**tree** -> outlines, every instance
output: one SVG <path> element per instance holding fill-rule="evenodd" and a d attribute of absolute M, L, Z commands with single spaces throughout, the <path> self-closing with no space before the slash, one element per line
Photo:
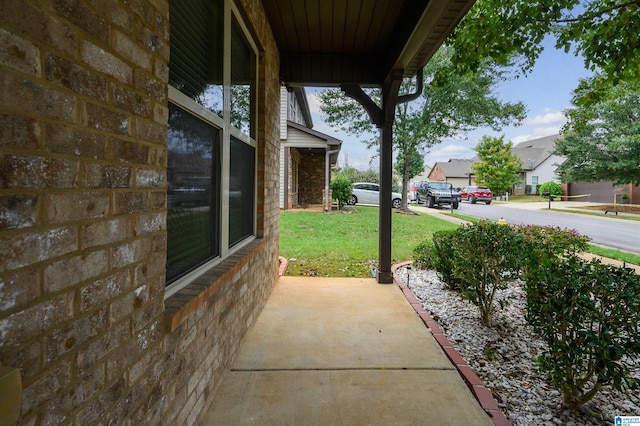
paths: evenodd
<path fill-rule="evenodd" d="M 559 166 L 563 183 L 581 181 L 590 182 L 612 180 L 618 184 L 632 183 L 636 185 L 640 184 L 640 169 L 637 162 L 640 157 L 640 86 L 623 83 L 612 89 L 607 98 L 587 107 L 582 97 L 586 93 L 578 91 L 573 101 L 576 107 L 567 112 L 568 120 L 561 137 L 557 139 L 555 153 L 566 158 L 565 162 Z"/>
<path fill-rule="evenodd" d="M 398 155 L 397 160 L 394 166 L 396 171 L 399 175 L 404 177 L 404 173 L 406 172 L 407 178 L 402 180 L 404 182 L 410 180 L 424 171 L 424 156 L 416 149 L 405 152 L 400 152 Z M 400 190 L 404 193 L 405 189 L 403 188 Z"/>
<path fill-rule="evenodd" d="M 464 133 L 481 126 L 489 126 L 497 131 L 507 124 L 518 124 L 524 119 L 526 111 L 523 103 L 502 103 L 493 93 L 493 88 L 499 76 L 487 63 L 475 72 L 451 77 L 445 84 L 438 85 L 432 84 L 435 74 L 452 67 L 451 59 L 453 54 L 451 47 L 443 46 L 424 68 L 425 85 L 420 101 L 398 105 L 394 122 L 393 146 L 399 157 L 410 159 L 418 152 L 425 152 L 445 138 Z M 377 145 L 378 139 L 368 115 L 361 105 L 338 90 L 328 90 L 320 93 L 321 108 L 326 120 L 330 125 L 338 127 L 350 134 L 364 136 L 364 141 L 369 147 Z M 407 195 L 411 161 L 402 163 L 402 185 L 403 209 L 407 209 Z M 405 80 L 401 87 L 401 93 L 410 93 L 415 90 L 416 82 L 412 80 Z M 380 91 L 368 89 L 367 93 L 379 103 Z"/>
<path fill-rule="evenodd" d="M 469 70 L 479 69 L 487 59 L 504 66 L 517 65 L 516 69 L 525 74 L 533 67 L 542 50 L 541 44 L 545 36 L 552 35 L 556 40 L 556 47 L 583 57 L 586 68 L 600 73 L 597 77 L 589 80 L 584 86 L 592 95 L 593 101 L 620 82 L 640 81 L 640 63 L 637 59 L 640 43 L 638 32 L 640 25 L 640 0 L 539 0 L 534 2 L 527 0 L 478 0 L 449 37 L 447 43 L 453 46 L 455 54 L 454 59 L 458 73 L 465 73 Z M 439 73 L 439 80 L 447 80 L 447 74 Z"/>
<path fill-rule="evenodd" d="M 510 189 L 515 184 L 520 183 L 519 173 L 522 169 L 522 163 L 520 159 L 512 153 L 512 142 L 505 143 L 504 136 L 496 137 L 483 136 L 480 143 L 475 148 L 479 161 L 472 165 L 472 171 L 475 175 L 475 179 L 479 184 L 487 186 L 495 192 L 502 193 Z"/>

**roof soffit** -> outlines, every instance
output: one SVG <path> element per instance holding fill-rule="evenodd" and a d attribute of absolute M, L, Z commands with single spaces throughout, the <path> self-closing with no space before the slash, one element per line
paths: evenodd
<path fill-rule="evenodd" d="M 471 6 L 475 0 L 348 0 L 263 0 L 263 4 L 281 55 L 281 79 L 292 85 L 336 86 L 348 83 L 377 86 L 383 84 L 393 70 L 403 70 L 404 76 L 411 76 L 429 60 L 450 32 Z"/>

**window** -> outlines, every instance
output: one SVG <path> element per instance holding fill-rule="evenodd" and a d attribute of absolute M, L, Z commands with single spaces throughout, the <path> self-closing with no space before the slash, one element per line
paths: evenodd
<path fill-rule="evenodd" d="M 168 139 L 167 272 L 167 297 L 185 285 L 205 268 L 209 268 L 255 237 L 256 205 L 256 80 L 257 73 L 256 50 L 229 0 L 172 0 L 170 4 L 171 38 Z"/>
<path fill-rule="evenodd" d="M 538 178 L 539 180 L 538 176 L 532 176 L 532 183 L 531 183 L 534 187 L 538 185 Z"/>
<path fill-rule="evenodd" d="M 168 157 L 167 231 L 168 229 L 167 281 L 172 281 L 190 270 L 219 255 L 219 243 L 214 236 L 219 235 L 220 212 L 218 199 L 220 179 L 220 163 L 219 130 L 209 124 L 172 104 L 169 104 Z"/>

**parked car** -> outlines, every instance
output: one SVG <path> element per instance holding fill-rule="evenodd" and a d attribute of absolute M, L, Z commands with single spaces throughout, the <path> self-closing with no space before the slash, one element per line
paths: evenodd
<path fill-rule="evenodd" d="M 379 204 L 379 191 L 380 193 L 379 185 L 375 183 L 357 182 L 352 185 L 352 195 L 351 199 L 347 201 L 347 204 L 354 205 L 357 203 L 366 204 Z M 393 208 L 401 208 L 401 194 L 392 191 L 392 204 Z"/>
<path fill-rule="evenodd" d="M 488 187 L 482 186 L 466 186 L 460 193 L 461 199 L 465 199 L 472 204 L 474 204 L 478 201 L 484 201 L 487 205 L 491 203 L 493 196 L 492 191 Z"/>
<path fill-rule="evenodd" d="M 460 195 L 453 187 L 451 183 L 443 181 L 429 181 L 427 182 L 421 182 L 418 186 L 417 202 L 425 205 L 430 208 L 444 204 L 451 205 L 453 209 L 457 209 L 460 201 Z"/>

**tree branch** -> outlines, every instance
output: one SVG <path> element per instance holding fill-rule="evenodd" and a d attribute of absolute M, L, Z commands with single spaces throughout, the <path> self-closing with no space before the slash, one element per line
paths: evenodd
<path fill-rule="evenodd" d="M 613 6 L 590 13 L 576 18 L 572 18 L 553 20 L 554 23 L 570 23 L 590 21 L 596 17 L 607 13 L 615 10 L 619 10 L 624 9 L 628 6 L 637 5 L 635 6 L 640 6 L 640 0 L 632 0 L 627 2 L 626 2 L 619 5 Z"/>

